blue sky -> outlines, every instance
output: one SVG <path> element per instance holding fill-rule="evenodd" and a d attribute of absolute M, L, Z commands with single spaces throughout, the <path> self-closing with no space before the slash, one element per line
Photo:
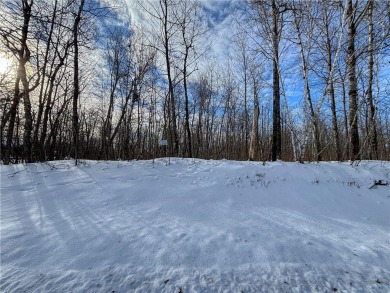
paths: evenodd
<path fill-rule="evenodd" d="M 208 28 L 211 30 L 207 40 L 212 40 L 211 45 L 211 49 L 216 56 L 225 56 L 229 50 L 230 46 L 229 38 L 232 34 L 232 27 L 233 21 L 231 13 L 232 0 L 201 0 L 200 3 L 203 10 L 207 16 Z M 139 6 L 136 0 L 126 0 L 129 7 L 129 13 L 132 23 L 146 30 L 151 30 L 149 20 L 150 16 L 145 13 Z M 145 8 L 148 4 L 148 1 L 141 1 Z M 149 1 L 152 3 L 158 2 L 156 0 Z"/>
<path fill-rule="evenodd" d="M 236 17 L 232 12 L 235 7 L 242 5 L 243 1 L 225 0 L 201 0 L 200 3 L 206 16 L 209 33 L 206 40 L 210 47 L 208 61 L 212 58 L 221 66 L 226 66 L 229 58 L 229 54 L 234 54 L 233 38 L 236 32 L 237 23 L 235 17 Z M 281 58 L 281 66 L 284 84 L 290 105 L 294 105 L 302 101 L 303 93 L 303 87 L 301 67 L 301 61 L 296 46 L 289 43 L 288 48 Z M 126 0 L 129 5 L 129 13 L 132 23 L 146 30 L 152 30 L 150 24 L 147 20 L 149 16 L 140 8 L 135 0 Z M 312 88 L 313 101 L 320 100 L 323 93 L 323 84 Z M 266 63 L 264 70 L 265 83 L 272 84 L 272 67 Z M 379 77 L 385 84 L 389 77 L 390 73 L 386 70 L 382 70 Z M 268 86 L 263 93 L 264 97 L 269 98 L 272 94 L 272 90 Z M 318 82 L 318 78 L 316 78 L 312 75 L 310 78 L 311 83 Z M 142 1 L 142 5 L 147 5 L 147 1 Z M 157 0 L 151 0 L 150 3 L 156 3 Z"/>
<path fill-rule="evenodd" d="M 200 4 L 206 16 L 209 33 L 205 41 L 209 44 L 210 49 L 208 53 L 210 57 L 216 60 L 216 62 L 223 66 L 227 64 L 230 55 L 234 54 L 234 49 L 233 40 L 236 33 L 237 23 L 236 16 L 232 13 L 235 6 L 243 5 L 241 1 L 225 0 L 201 0 Z M 284 78 L 285 87 L 289 101 L 294 104 L 299 103 L 302 98 L 302 90 L 301 75 L 298 68 L 293 74 L 290 68 L 296 68 L 300 66 L 296 58 L 289 57 L 285 59 L 286 63 L 282 66 L 290 71 L 286 71 Z M 137 26 L 141 27 L 147 31 L 153 31 L 149 20 L 150 16 L 145 13 L 139 6 L 136 0 L 127 0 L 129 8 L 128 14 L 131 16 L 131 22 Z M 264 76 L 268 84 L 272 84 L 272 71 L 270 66 L 265 69 Z M 265 87 L 262 98 L 269 99 L 272 95 L 270 88 Z M 141 3 L 145 7 L 149 4 L 146 0 Z M 151 0 L 150 3 L 156 3 L 155 0 Z M 209 59 L 205 61 L 209 62 Z"/>

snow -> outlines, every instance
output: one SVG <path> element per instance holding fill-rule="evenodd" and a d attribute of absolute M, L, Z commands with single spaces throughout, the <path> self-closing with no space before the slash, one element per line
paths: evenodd
<path fill-rule="evenodd" d="M 364 161 L 357 166 L 346 163 L 329 162 L 304 164 L 279 162 L 271 163 L 201 160 L 171 158 L 169 165 L 167 159 L 124 162 L 86 161 L 75 167 L 72 161 L 60 161 L 38 164 L 1 166 L 1 292 L 242 292 L 390 292 L 390 186 L 372 186 L 376 180 L 390 181 L 390 162 Z"/>

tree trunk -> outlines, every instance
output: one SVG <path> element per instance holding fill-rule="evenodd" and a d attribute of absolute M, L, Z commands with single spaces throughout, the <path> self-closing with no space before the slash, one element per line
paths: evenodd
<path fill-rule="evenodd" d="M 179 147 L 179 142 L 177 130 L 175 101 L 173 81 L 171 72 L 170 51 L 170 47 L 168 25 L 169 22 L 168 17 L 168 0 L 162 0 L 162 6 L 164 17 L 163 21 L 164 29 L 164 43 L 166 67 L 167 72 L 168 84 L 168 92 L 169 122 L 170 129 L 169 129 L 171 140 L 171 149 L 173 146 L 173 155 L 176 156 L 178 155 Z"/>
<path fill-rule="evenodd" d="M 187 137 L 187 155 L 188 157 L 192 157 L 192 142 L 190 125 L 189 120 L 189 101 L 187 85 L 187 60 L 189 52 L 189 47 L 186 47 L 183 70 L 183 76 L 184 80 L 183 80 L 185 99 L 185 125 Z"/>
<path fill-rule="evenodd" d="M 320 137 L 319 132 L 318 121 L 316 113 L 315 113 L 312 101 L 310 88 L 308 79 L 309 75 L 309 70 L 306 57 L 305 57 L 300 27 L 298 21 L 295 10 L 294 13 L 294 21 L 295 27 L 297 31 L 300 51 L 304 84 L 304 94 L 308 102 L 311 118 L 311 122 L 313 134 L 314 141 L 315 159 L 317 161 L 321 161 L 321 154 Z"/>
<path fill-rule="evenodd" d="M 347 143 L 345 144 L 344 145 L 343 157 L 349 157 L 349 131 L 348 120 L 347 101 L 347 96 L 345 82 L 346 78 L 341 71 L 339 67 L 339 72 L 341 79 L 342 96 L 343 110 L 343 127 L 345 131 L 345 139 Z"/>
<path fill-rule="evenodd" d="M 78 133 L 79 129 L 78 122 L 79 117 L 78 116 L 78 110 L 79 88 L 79 64 L 78 60 L 79 56 L 79 46 L 78 42 L 79 26 L 81 19 L 81 15 L 85 1 L 86 0 L 81 0 L 77 15 L 76 15 L 73 27 L 73 35 L 74 57 L 74 80 L 73 103 L 73 143 L 74 153 L 75 165 L 79 164 L 78 163 Z"/>
<path fill-rule="evenodd" d="M 43 154 L 43 143 L 38 144 L 38 138 L 39 130 L 44 110 L 44 106 L 45 102 L 44 95 L 45 90 L 44 89 L 46 75 L 46 71 L 48 63 L 48 58 L 51 47 L 52 37 L 54 29 L 57 12 L 57 6 L 58 0 L 54 0 L 54 7 L 50 27 L 48 38 L 46 44 L 43 67 L 42 70 L 42 77 L 40 90 L 39 95 L 39 105 L 33 138 L 33 150 L 32 152 L 35 159 L 39 158 L 41 161 L 45 157 Z M 42 131 L 42 135 L 46 135 L 45 132 Z M 41 150 L 37 153 L 40 148 Z"/>
<path fill-rule="evenodd" d="M 18 106 L 21 96 L 23 99 L 25 110 L 25 122 L 24 139 L 23 143 L 24 147 L 24 156 L 27 162 L 31 162 L 31 145 L 32 123 L 31 104 L 29 94 L 29 83 L 27 79 L 25 66 L 30 58 L 30 53 L 27 44 L 29 24 L 31 16 L 31 9 L 34 1 L 28 2 L 27 0 L 23 0 L 22 4 L 23 8 L 23 24 L 20 42 L 20 48 L 17 52 L 18 62 L 18 66 L 17 75 L 15 83 L 14 94 L 12 105 L 10 111 L 9 125 L 8 126 L 6 144 L 6 150 L 4 160 L 4 164 L 7 165 L 10 163 L 10 158 L 12 149 L 14 128 Z M 20 91 L 20 82 L 22 82 L 23 92 Z"/>
<path fill-rule="evenodd" d="M 13 136 L 15 124 L 17 113 L 17 109 L 19 104 L 20 98 L 20 78 L 18 75 L 16 78 L 14 92 L 13 102 L 9 111 L 10 115 L 6 138 L 6 149 L 4 159 L 4 165 L 9 165 L 13 144 Z M 19 67 L 22 65 L 19 62 Z"/>
<path fill-rule="evenodd" d="M 257 104 L 256 102 L 254 109 L 253 119 L 252 128 L 251 138 L 250 142 L 249 155 L 249 160 L 252 161 L 258 159 L 258 144 L 259 140 L 258 129 L 259 107 L 258 102 Z"/>
<path fill-rule="evenodd" d="M 49 119 L 49 115 L 52 107 L 52 101 L 53 93 L 55 86 L 55 81 L 58 73 L 61 68 L 65 63 L 65 59 L 70 45 L 68 43 L 63 57 L 59 56 L 60 61 L 56 66 L 50 78 L 49 85 L 49 87 L 46 99 L 46 105 L 43 118 L 41 136 L 39 141 L 41 150 L 40 160 L 43 161 L 47 159 L 46 156 L 46 151 L 44 147 L 45 142 L 47 135 L 47 128 Z"/>
<path fill-rule="evenodd" d="M 27 163 L 33 162 L 32 161 L 32 135 L 33 125 L 32 110 L 29 92 L 29 83 L 26 76 L 25 67 L 23 67 L 23 73 L 21 77 L 24 92 L 23 93 L 24 110 L 25 114 L 24 133 L 23 138 L 24 152 L 24 157 Z"/>
<path fill-rule="evenodd" d="M 350 160 L 356 160 L 360 159 L 360 146 L 359 142 L 358 119 L 358 99 L 357 84 L 356 71 L 355 38 L 356 34 L 355 19 L 355 13 L 354 8 L 352 4 L 352 0 L 348 0 L 347 7 L 348 31 L 348 38 L 347 45 L 348 43 L 347 54 L 347 64 L 349 84 L 348 94 L 349 100 L 349 128 L 350 135 L 349 139 L 350 145 Z"/>
<path fill-rule="evenodd" d="M 273 29 L 272 41 L 273 53 L 273 122 L 272 145 L 272 161 L 277 161 L 275 160 L 281 159 L 281 129 L 280 106 L 280 94 L 279 71 L 279 40 L 278 17 L 278 8 L 276 4 L 275 0 L 272 0 Z"/>
<path fill-rule="evenodd" d="M 376 110 L 374 105 L 373 96 L 372 92 L 373 92 L 372 86 L 373 82 L 373 68 L 374 64 L 373 55 L 373 37 L 374 33 L 373 26 L 373 10 L 374 2 L 373 0 L 369 0 L 368 8 L 369 20 L 368 43 L 368 79 L 367 100 L 369 111 L 368 116 L 369 114 L 369 130 L 368 134 L 369 138 L 369 159 L 378 159 L 378 143 L 377 139 L 376 118 Z"/>
<path fill-rule="evenodd" d="M 245 154 L 248 154 L 251 152 L 248 153 L 248 136 L 249 132 L 248 128 L 248 117 L 247 98 L 247 91 L 248 93 L 247 86 L 248 88 L 247 83 L 247 66 L 246 53 L 245 50 L 243 54 L 244 70 L 244 134 L 245 150 Z M 259 107 L 258 106 L 256 103 L 255 108 L 257 105 L 257 108 Z M 256 110 L 256 109 L 254 109 L 254 114 Z M 251 159 L 249 156 L 249 160 L 251 160 Z M 258 113 L 258 109 L 257 110 Z"/>
<path fill-rule="evenodd" d="M 326 42 L 327 64 L 327 69 L 329 78 L 329 82 L 328 80 L 330 102 L 332 118 L 332 130 L 335 141 L 336 149 L 336 157 L 338 161 L 342 161 L 342 156 L 340 142 L 339 132 L 337 118 L 336 107 L 335 96 L 334 81 L 333 74 L 332 53 L 331 40 L 329 34 L 329 25 L 330 21 L 326 10 L 324 13 L 325 29 L 326 37 Z M 324 1 L 325 5 L 324 10 L 325 10 L 327 5 Z"/>

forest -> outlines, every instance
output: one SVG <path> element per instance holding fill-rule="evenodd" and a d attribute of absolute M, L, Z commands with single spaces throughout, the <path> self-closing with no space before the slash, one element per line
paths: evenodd
<path fill-rule="evenodd" d="M 390 2 L 369 0 L 320 0 L 316 1 L 280 0 L 201 1 L 195 0 L 0 0 L 0 64 L 1 160 L 4 165 L 67 159 L 116 160 L 150 159 L 163 156 L 193 158 L 265 161 L 301 161 L 390 160 Z"/>

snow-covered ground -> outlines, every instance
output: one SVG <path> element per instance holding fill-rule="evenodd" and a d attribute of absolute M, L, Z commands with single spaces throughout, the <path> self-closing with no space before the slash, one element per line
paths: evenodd
<path fill-rule="evenodd" d="M 1 166 L 1 292 L 260 292 L 390 292 L 390 186 L 372 186 L 376 180 L 390 181 L 390 162 L 361 162 L 357 167 L 346 163 L 303 164 L 278 162 L 270 163 L 171 159 L 170 166 L 167 159 L 157 159 L 154 164 L 150 161 L 114 162 L 87 161 L 75 168 L 70 160 L 40 164 Z"/>

